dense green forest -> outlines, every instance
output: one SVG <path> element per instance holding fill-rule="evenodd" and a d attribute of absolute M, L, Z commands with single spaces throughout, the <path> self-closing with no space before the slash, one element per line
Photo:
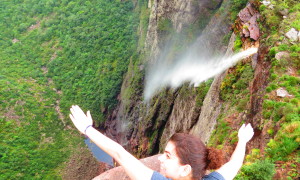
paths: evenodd
<path fill-rule="evenodd" d="M 0 179 L 55 179 L 60 178 L 60 172 L 73 147 L 81 142 L 81 138 L 69 128 L 70 122 L 67 116 L 71 104 L 79 104 L 86 109 L 90 109 L 93 113 L 94 118 L 100 121 L 104 117 L 101 113 L 113 107 L 116 103 L 116 97 L 120 90 L 123 75 L 127 68 L 131 54 L 135 49 L 137 38 L 136 32 L 138 21 L 138 13 L 131 1 L 120 2 L 103 0 L 80 1 L 58 0 L 5 0 L 0 3 L 0 112 Z"/>

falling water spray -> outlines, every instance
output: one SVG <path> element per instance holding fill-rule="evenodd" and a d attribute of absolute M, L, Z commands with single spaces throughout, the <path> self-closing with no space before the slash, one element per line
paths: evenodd
<path fill-rule="evenodd" d="M 161 64 L 151 67 L 149 71 L 146 76 L 146 82 L 144 92 L 144 98 L 146 102 L 150 100 L 153 95 L 161 89 L 165 87 L 177 88 L 186 82 L 190 82 L 191 85 L 198 86 L 202 82 L 223 72 L 230 67 L 236 64 L 240 60 L 245 58 L 257 52 L 257 48 L 251 48 L 246 50 L 229 57 L 217 58 L 212 58 L 208 59 L 199 57 L 196 57 L 192 54 L 188 54 L 172 65 L 168 64 Z"/>

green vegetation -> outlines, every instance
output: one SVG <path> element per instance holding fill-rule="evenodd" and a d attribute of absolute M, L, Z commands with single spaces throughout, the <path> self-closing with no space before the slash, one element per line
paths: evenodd
<path fill-rule="evenodd" d="M 137 41 L 136 31 L 138 23 L 138 14 L 131 1 L 122 2 L 101 0 L 95 1 L 65 1 L 16 0 L 1 2 L 0 9 L 0 90 L 0 179 L 61 179 L 61 172 L 73 149 L 80 143 L 83 147 L 83 142 L 78 133 L 74 136 L 68 117 L 70 104 L 80 104 L 85 110 L 89 109 L 93 112 L 93 116 L 97 123 L 103 120 L 104 112 L 109 111 L 117 102 L 116 97 L 119 93 L 123 75 L 127 70 L 130 57 L 135 50 Z"/>
<path fill-rule="evenodd" d="M 214 80 L 210 79 L 206 81 L 201 83 L 199 86 L 198 88 L 197 86 L 196 92 L 197 90 L 196 103 L 196 107 L 197 107 L 201 108 L 203 104 L 204 99 L 207 93 L 208 92 L 211 85 L 213 81 Z"/>
<path fill-rule="evenodd" d="M 85 107 L 96 113 L 94 116 L 98 120 L 103 120 L 99 110 L 100 108 L 104 112 L 111 109 L 117 102 L 116 97 L 119 93 L 123 75 L 126 72 L 130 57 L 135 48 L 136 40 L 134 34 L 137 24 L 132 14 L 133 6 L 130 1 L 122 3 L 115 3 L 107 1 L 101 1 L 97 3 L 92 3 L 86 6 L 81 6 L 74 10 L 79 12 L 83 11 L 86 13 L 81 13 L 79 17 L 75 16 L 66 16 L 64 13 L 56 15 L 61 23 L 56 26 L 50 25 L 51 29 L 59 29 L 59 34 L 55 34 L 62 40 L 61 45 L 64 51 L 59 58 L 54 59 L 49 65 L 49 75 L 52 76 L 58 88 L 62 90 L 64 94 L 62 103 L 65 107 L 69 107 L 73 103 L 80 104 Z M 67 28 L 64 24 L 68 24 Z"/>
<path fill-rule="evenodd" d="M 173 29 L 172 27 L 172 23 L 170 19 L 165 18 L 161 18 L 161 20 L 160 18 L 157 24 L 158 28 L 158 29 L 160 33 L 171 33 Z"/>
<path fill-rule="evenodd" d="M 284 98 L 283 101 L 279 101 L 271 97 L 270 97 L 264 101 L 263 106 L 264 110 L 263 111 L 264 118 L 271 118 L 275 121 L 283 120 L 287 122 L 295 121 L 299 121 L 300 120 L 299 111 L 299 97 L 300 95 L 297 89 L 298 89 L 299 83 L 300 82 L 299 78 L 294 78 L 296 77 L 290 76 L 285 75 L 280 79 L 284 81 L 280 81 L 279 79 L 278 83 L 287 90 L 287 92 L 291 94 L 289 98 Z M 279 87 L 277 84 L 270 83 L 269 87 L 267 87 L 267 92 L 271 92 Z"/>
<path fill-rule="evenodd" d="M 13 44 L 14 48 L 3 53 L 12 54 L 26 50 L 28 54 L 32 53 L 32 47 L 37 46 L 35 48 L 40 51 L 46 51 L 42 57 L 39 57 L 39 53 L 34 54 L 31 59 L 37 63 L 36 72 L 43 67 L 47 67 L 49 71 L 46 76 L 53 79 L 57 89 L 63 91 L 64 95 L 61 100 L 61 105 L 64 112 L 67 113 L 69 106 L 74 103 L 81 104 L 84 108 L 89 109 L 94 113 L 95 119 L 101 120 L 102 115 L 99 109 L 105 110 L 110 109 L 116 104 L 116 97 L 120 90 L 123 75 L 127 68 L 130 57 L 135 48 L 136 40 L 135 31 L 137 27 L 137 19 L 132 12 L 133 6 L 131 2 L 118 3 L 114 2 L 100 1 L 94 2 L 88 1 L 52 3 L 30 1 L 26 3 L 28 9 L 23 10 L 24 15 L 18 12 L 20 4 L 13 5 L 8 3 L 5 8 L 8 14 L 2 13 L 8 21 L 14 21 L 15 27 L 5 27 L 3 37 L 3 44 L 9 44 L 15 38 L 21 42 Z M 17 11 L 20 18 L 13 17 L 10 11 Z M 36 24 L 39 25 L 36 29 L 24 31 Z M 40 14 L 36 14 L 37 9 L 46 9 Z M 30 3 L 39 5 L 36 9 L 31 7 Z M 32 16 L 27 17 L 27 13 L 32 14 Z M 21 24 L 22 29 L 17 25 Z M 21 55 L 25 58 L 26 54 Z"/>
<path fill-rule="evenodd" d="M 213 131 L 208 145 L 213 147 L 216 146 L 217 146 L 218 149 L 222 149 L 226 139 L 228 139 L 228 135 L 230 131 L 231 127 L 230 129 L 229 123 L 225 121 L 223 116 L 221 115 L 222 116 L 218 118 L 218 124 L 214 131 Z"/>
<path fill-rule="evenodd" d="M 247 155 L 246 158 L 247 163 L 241 168 L 240 172 L 236 177 L 235 179 L 249 179 L 259 180 L 257 179 L 269 180 L 273 179 L 273 177 L 275 173 L 275 164 L 273 163 L 269 160 L 259 160 L 260 158 L 260 150 L 258 149 L 252 149 L 252 150 L 251 154 Z"/>
<path fill-rule="evenodd" d="M 220 95 L 221 99 L 225 100 L 229 100 L 233 102 L 231 103 L 234 104 L 239 103 L 239 109 L 244 109 L 242 108 L 246 106 L 246 102 L 248 102 L 249 98 L 250 97 L 246 95 L 250 92 L 249 91 L 248 87 L 250 82 L 253 78 L 254 73 L 250 63 L 244 62 L 239 62 L 235 67 L 231 68 L 231 73 L 226 76 L 223 81 L 221 85 L 220 91 Z"/>
<path fill-rule="evenodd" d="M 141 30 L 139 34 L 141 35 L 139 37 L 138 48 L 142 49 L 144 47 L 145 43 L 146 37 L 149 21 L 150 11 L 147 6 L 148 4 L 144 1 L 146 0 L 139 0 L 138 3 L 138 7 L 140 8 L 135 8 L 139 10 L 140 17 L 139 18 L 140 20 L 139 27 Z"/>
<path fill-rule="evenodd" d="M 300 94 L 299 90 L 300 84 L 299 71 L 300 65 L 299 60 L 300 48 L 299 43 L 292 43 L 285 37 L 280 32 L 286 33 L 292 28 L 299 30 L 299 18 L 300 14 L 299 9 L 299 4 L 292 0 L 280 1 L 272 1 L 274 8 L 272 9 L 268 7 L 260 8 L 261 12 L 263 15 L 263 22 L 266 22 L 267 27 L 263 29 L 263 34 L 271 34 L 270 38 L 266 41 L 263 42 L 271 47 L 268 54 L 272 64 L 270 71 L 270 82 L 266 88 L 266 94 L 264 99 L 262 115 L 265 122 L 271 121 L 272 125 L 268 131 L 271 138 L 266 147 L 265 150 L 267 154 L 265 158 L 270 160 L 275 163 L 282 162 L 279 167 L 288 167 L 287 179 L 294 179 L 300 176 L 299 175 L 296 169 L 289 164 L 300 162 L 295 158 L 300 156 L 298 151 L 300 143 L 299 137 L 300 129 L 299 130 L 300 122 Z M 278 89 L 284 90 L 287 93 L 285 97 L 280 97 L 276 96 Z M 283 56 L 279 59 L 275 59 L 275 55 L 284 52 L 288 55 Z M 284 19 L 279 13 L 283 11 L 288 11 L 288 16 Z M 280 124 L 277 131 L 274 132 L 276 125 Z M 277 27 L 276 29 L 272 28 L 268 28 L 268 26 Z"/>
<path fill-rule="evenodd" d="M 129 113 L 135 105 L 134 103 L 142 99 L 143 88 L 142 84 L 144 83 L 143 80 L 143 75 L 144 71 L 139 69 L 141 67 L 140 63 L 142 60 L 142 56 L 135 54 L 131 57 L 128 69 L 128 70 L 124 79 L 124 85 L 122 88 L 121 99 L 122 97 L 122 102 L 124 106 L 125 107 L 124 112 Z"/>
<path fill-rule="evenodd" d="M 300 30 L 300 20 L 299 22 L 300 14 L 300 6 L 297 0 L 277 0 L 275 1 L 271 1 L 271 2 L 274 7 L 275 8 L 271 8 L 264 6 L 266 5 L 261 5 L 260 8 L 259 8 L 262 14 L 265 18 L 267 25 L 268 25 L 275 28 L 271 28 L 272 30 L 277 31 L 277 30 L 274 26 L 279 25 L 285 28 L 286 30 L 291 28 L 292 27 L 293 27 L 298 30 Z M 289 17 L 290 18 L 284 18 L 281 14 L 281 12 L 285 11 L 286 9 Z M 291 21 L 290 17 L 291 18 L 293 19 Z"/>
<path fill-rule="evenodd" d="M 239 52 L 237 51 L 241 50 L 242 46 L 242 42 L 243 43 L 240 36 L 238 36 L 240 35 L 236 36 L 236 38 L 234 42 L 234 47 L 233 48 L 234 52 Z"/>
<path fill-rule="evenodd" d="M 300 144 L 300 138 L 299 140 L 300 134 L 300 120 L 289 123 L 283 124 L 281 129 L 280 130 L 273 139 L 271 139 L 266 150 L 268 154 L 273 161 L 287 161 L 289 157 L 290 154 L 294 152 L 299 148 Z M 298 157 L 300 155 L 299 151 L 298 153 Z"/>
<path fill-rule="evenodd" d="M 244 165 L 241 170 L 241 172 L 234 178 L 238 180 L 240 179 L 243 180 L 271 180 L 273 176 L 275 173 L 275 165 L 269 161 L 265 160 L 257 160 L 257 161 L 249 165 Z"/>
<path fill-rule="evenodd" d="M 231 32 L 227 34 L 223 37 L 222 41 L 224 45 L 228 45 L 229 41 L 231 37 Z"/>
<path fill-rule="evenodd" d="M 266 180 L 272 180 L 275 173 L 275 165 L 272 161 L 264 159 L 262 160 L 260 160 L 261 157 L 260 152 L 261 154 L 260 149 L 252 149 L 251 153 L 246 156 L 246 162 L 241 169 L 239 173 L 235 178 L 235 179 L 240 180 L 238 179 L 245 180 L 260 180 L 258 179 Z"/>
<path fill-rule="evenodd" d="M 262 138 L 270 139 L 265 144 L 255 148 L 263 149 L 264 154 L 258 149 L 253 149 L 246 159 L 245 164 L 242 168 L 236 179 L 271 179 L 275 178 L 296 179 L 300 177 L 299 173 L 295 167 L 299 160 L 299 148 L 300 142 L 299 138 L 300 106 L 300 80 L 299 75 L 300 63 L 299 59 L 300 51 L 299 43 L 288 39 L 285 35 L 292 27 L 299 31 L 299 23 L 300 11 L 298 1 L 290 0 L 277 0 L 271 2 L 271 7 L 268 5 L 260 5 L 258 8 L 262 16 L 259 19 L 261 37 L 260 38 L 260 47 L 268 47 L 269 50 L 263 59 L 266 63 L 270 63 L 269 76 L 265 90 L 258 93 L 262 98 L 262 111 L 259 113 L 260 117 L 256 117 L 255 121 L 257 130 L 263 132 Z M 249 86 L 254 74 L 250 64 L 251 63 L 243 62 L 230 69 L 222 82 L 220 96 L 224 101 L 222 113 L 218 119 L 218 124 L 216 129 L 212 135 L 209 144 L 220 148 L 237 143 L 235 138 L 237 125 L 248 120 L 249 111 L 250 91 L 251 86 Z M 234 51 L 239 50 L 243 45 L 241 38 L 237 38 L 234 44 Z M 276 94 L 279 89 L 287 93 L 285 97 L 281 97 Z M 224 134 L 230 134 L 228 138 L 224 138 Z M 279 168 L 284 169 L 284 171 L 280 173 Z M 279 58 L 278 53 L 284 54 Z"/>

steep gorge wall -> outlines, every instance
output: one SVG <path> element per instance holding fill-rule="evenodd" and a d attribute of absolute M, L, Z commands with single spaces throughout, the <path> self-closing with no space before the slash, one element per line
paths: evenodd
<path fill-rule="evenodd" d="M 190 132 L 190 133 L 195 135 L 199 137 L 205 142 L 207 142 L 216 124 L 217 119 L 221 111 L 222 100 L 220 98 L 220 90 L 221 84 L 226 74 L 227 73 L 223 72 L 215 77 L 213 82 L 209 90 L 204 99 L 201 113 L 199 119 L 196 124 L 192 128 Z M 225 55 L 225 56 L 229 56 L 233 54 L 232 50 L 234 45 L 235 38 L 236 38 L 234 33 L 232 33 Z"/>
<path fill-rule="evenodd" d="M 240 11 L 233 27 L 234 32 L 227 47 L 227 56 L 234 50 L 247 49 L 251 47 L 258 47 L 258 52 L 251 57 L 245 58 L 223 73 L 215 77 L 213 81 L 202 83 L 199 88 L 190 88 L 186 84 L 175 90 L 167 88 L 152 99 L 149 104 L 142 104 L 142 87 L 133 95 L 128 97 L 124 96 L 133 87 L 131 83 L 136 81 L 143 85 L 143 78 L 131 78 L 144 68 L 138 62 L 139 71 L 133 71 L 134 63 L 133 61 L 123 84 L 120 106 L 116 114 L 126 116 L 130 119 L 125 122 L 135 122 L 123 130 L 135 132 L 123 139 L 125 143 L 129 141 L 129 149 L 141 156 L 157 152 L 158 146 L 162 149 L 169 136 L 175 132 L 182 131 L 191 133 L 203 139 L 209 146 L 221 149 L 229 159 L 238 141 L 238 130 L 243 123 L 251 123 L 254 129 L 254 138 L 247 144 L 245 160 L 237 179 L 264 177 L 268 179 L 299 179 L 299 162 L 297 162 L 299 145 L 299 93 L 299 75 L 296 71 L 299 67 L 299 55 L 299 47 L 295 41 L 300 41 L 298 33 L 298 39 L 288 35 L 292 31 L 296 33 L 294 28 L 295 24 L 288 24 L 296 21 L 297 8 L 286 9 L 282 12 L 277 10 L 282 6 L 283 2 L 275 3 L 268 6 L 262 4 L 258 1 L 253 1 Z M 219 43 L 219 37 L 200 36 L 197 40 L 198 46 L 213 47 L 224 49 Z M 202 35 L 206 32 L 214 32 L 214 28 L 207 26 Z M 226 26 L 215 29 L 222 34 L 222 29 L 226 31 Z M 211 19 L 211 24 L 215 24 L 219 18 Z M 205 87 L 210 84 L 207 94 Z M 291 8 L 295 2 L 290 0 Z M 214 41 L 206 41 L 212 37 Z M 130 143 L 133 139 L 135 147 Z M 278 30 L 270 27 L 278 27 Z"/>
<path fill-rule="evenodd" d="M 164 0 L 160 1 L 156 0 L 149 0 L 148 8 L 150 8 L 150 16 L 148 29 L 147 33 L 146 44 L 146 49 L 150 50 L 150 62 L 156 61 L 161 53 L 164 47 L 164 42 L 161 40 L 163 36 L 160 32 L 159 26 L 162 21 L 167 19 L 172 22 L 172 28 L 177 32 L 181 32 L 183 28 L 195 23 L 200 16 L 208 17 L 209 11 L 215 9 L 219 7 L 223 0 L 216 0 L 212 1 L 204 0 Z"/>
<path fill-rule="evenodd" d="M 120 102 L 118 106 L 106 122 L 106 133 L 124 146 L 125 148 L 141 157 L 158 152 L 159 147 L 163 147 L 167 139 L 175 132 L 188 132 L 193 128 L 192 133 L 202 137 L 207 140 L 213 126 L 210 122 L 212 117 L 210 113 L 215 112 L 213 122 L 215 122 L 219 112 L 214 110 L 221 108 L 217 97 L 218 92 L 217 90 L 222 77 L 216 79 L 209 91 L 209 95 L 204 102 L 204 106 L 199 105 L 199 93 L 196 88 L 184 86 L 175 90 L 173 89 L 165 88 L 148 103 L 143 103 L 143 87 L 135 87 L 143 85 L 143 77 L 137 80 L 135 77 L 144 72 L 144 66 L 140 63 L 131 62 L 128 72 L 123 82 L 120 98 Z M 159 29 L 158 25 L 160 19 L 168 19 L 172 22 L 172 26 L 179 32 L 186 26 L 196 21 L 203 13 L 207 13 L 210 9 L 217 8 L 221 5 L 222 1 L 193 1 L 195 0 L 185 1 L 165 0 L 163 1 L 149 1 L 151 11 L 147 36 L 146 47 L 150 52 L 150 58 L 145 58 L 151 63 L 157 61 L 162 52 L 163 47 L 165 43 Z M 217 50 L 224 50 L 226 49 L 221 40 L 223 36 L 229 33 L 230 29 L 229 21 L 225 12 L 223 16 L 217 14 L 213 16 L 210 22 L 202 32 L 202 36 L 197 39 L 193 45 L 195 47 L 199 47 L 199 51 L 204 46 L 213 53 Z M 215 108 L 210 104 L 215 101 Z M 227 4 L 225 0 L 222 5 Z M 203 125 L 204 120 L 207 125 Z M 203 98 L 200 101 L 202 105 Z M 200 94 L 204 97 L 205 94 Z"/>

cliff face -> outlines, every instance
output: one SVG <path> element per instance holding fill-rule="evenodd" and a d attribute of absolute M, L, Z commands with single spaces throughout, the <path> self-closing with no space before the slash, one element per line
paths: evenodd
<path fill-rule="evenodd" d="M 221 111 L 222 100 L 220 98 L 220 90 L 221 84 L 224 78 L 226 73 L 224 72 L 219 75 L 215 77 L 213 82 L 207 94 L 206 95 L 204 100 L 201 109 L 202 110 L 198 121 L 197 122 L 193 127 L 190 132 L 195 135 L 199 137 L 205 142 L 207 143 L 212 132 L 216 124 L 217 119 Z M 229 56 L 233 54 L 233 53 L 232 49 L 234 44 L 235 39 L 235 35 L 234 32 L 231 36 L 226 52 L 225 56 Z"/>
<path fill-rule="evenodd" d="M 150 0 L 148 6 L 150 9 L 150 16 L 149 23 L 146 40 L 146 49 L 150 50 L 150 62 L 156 61 L 161 53 L 165 42 L 162 40 L 164 35 L 161 31 L 160 25 L 164 21 L 169 20 L 173 29 L 177 32 L 181 32 L 184 27 L 188 27 L 192 24 L 196 23 L 197 19 L 199 19 L 199 16 L 207 17 L 208 19 L 210 9 L 211 10 L 217 9 L 219 7 L 223 0 L 213 0 L 215 1 L 201 0 L 197 1 L 193 0 L 161 0 L 163 1 L 155 0 Z"/>
<path fill-rule="evenodd" d="M 167 88 L 157 95 L 148 103 L 143 103 L 142 92 L 143 77 L 136 78 L 144 71 L 144 66 L 136 62 L 132 61 L 127 74 L 123 82 L 120 98 L 120 102 L 118 106 L 106 122 L 106 133 L 115 139 L 130 151 L 141 156 L 158 153 L 159 147 L 164 147 L 167 140 L 174 132 L 189 132 L 193 128 L 192 132 L 205 140 L 207 140 L 216 120 L 220 107 L 218 96 L 218 90 L 222 76 L 218 77 L 213 83 L 208 96 L 204 99 L 210 85 L 210 82 L 197 89 L 186 85 L 176 90 Z M 165 35 L 160 28 L 161 21 L 169 21 L 174 29 L 179 33 L 187 26 L 194 23 L 199 20 L 199 16 L 208 18 L 210 13 L 221 6 L 222 1 L 193 1 L 195 0 L 183 1 L 168 0 L 160 1 L 149 1 L 148 5 L 151 10 L 147 35 L 146 45 L 145 46 L 149 51 L 148 63 L 152 63 L 158 60 L 163 48 L 165 44 Z M 227 11 L 220 16 L 220 14 L 214 15 L 193 45 L 195 51 L 199 51 L 201 48 L 205 47 L 207 51 L 204 55 L 210 55 L 221 49 L 221 52 L 226 49 L 220 40 L 225 35 L 229 33 L 230 28 Z M 222 6 L 226 8 L 228 1 L 224 1 Z M 206 122 L 207 126 L 202 124 Z M 211 105 L 214 101 L 215 105 Z"/>
<path fill-rule="evenodd" d="M 299 75 L 296 71 L 299 67 L 299 47 L 296 42 L 300 41 L 298 31 L 294 29 L 296 16 L 298 12 L 292 8 L 290 12 L 286 9 L 276 12 L 282 4 L 276 4 L 277 8 L 269 2 L 265 5 L 248 3 L 246 7 L 240 11 L 232 27 L 229 23 L 228 14 L 224 9 L 230 9 L 227 1 L 212 3 L 208 1 L 173 1 L 148 1 L 151 12 L 145 48 L 149 51 L 149 56 L 136 60 L 132 59 L 129 69 L 123 83 L 119 104 L 107 122 L 107 133 L 119 141 L 125 148 L 141 157 L 154 154 L 163 149 L 169 137 L 176 132 L 184 132 L 191 133 L 199 137 L 210 146 L 221 148 L 230 156 L 238 140 L 237 133 L 241 123 L 251 123 L 255 131 L 254 137 L 247 146 L 246 166 L 257 173 L 256 169 L 261 167 L 270 170 L 270 172 L 259 171 L 260 178 L 266 176 L 277 179 L 283 179 L 289 176 L 298 179 L 299 165 L 296 159 L 298 154 L 300 125 L 299 112 Z M 176 33 L 184 32 L 188 24 L 198 20 L 204 11 L 204 17 L 209 17 L 210 4 L 215 8 L 220 7 L 224 11 L 218 11 L 212 16 L 191 47 L 196 55 L 207 57 L 217 53 L 230 55 L 235 51 L 244 50 L 253 47 L 258 48 L 258 52 L 252 56 L 242 60 L 232 67 L 196 88 L 184 84 L 180 88 L 174 89 L 166 88 L 162 90 L 147 103 L 143 102 L 144 73 L 146 65 L 161 62 L 164 47 L 170 39 L 169 28 L 175 29 Z M 234 31 L 226 47 L 220 42 L 224 35 L 231 35 L 230 28 Z M 246 176 L 255 179 L 256 174 L 248 174 L 242 167 L 239 180 Z M 272 159 L 272 163 L 265 161 L 266 157 Z M 287 144 L 291 147 L 288 151 L 284 148 Z M 274 24 L 279 26 L 278 32 L 275 28 Z M 286 25 L 290 26 L 288 33 Z M 288 167 L 283 171 L 282 166 Z M 163 21 L 166 26 L 161 26 Z"/>

